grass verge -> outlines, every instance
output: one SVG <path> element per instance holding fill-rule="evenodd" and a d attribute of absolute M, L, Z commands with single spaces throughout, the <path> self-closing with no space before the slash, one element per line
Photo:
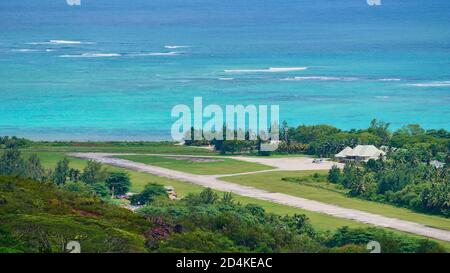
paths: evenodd
<path fill-rule="evenodd" d="M 338 191 L 342 190 L 332 184 L 322 182 L 317 185 L 312 186 L 310 182 L 300 183 L 302 182 L 292 182 L 282 180 L 282 178 L 289 177 L 297 177 L 301 181 L 302 177 L 306 179 L 315 173 L 319 173 L 323 174 L 327 171 L 282 171 L 278 172 L 271 172 L 260 174 L 254 174 L 225 177 L 221 180 L 262 189 L 273 192 L 278 192 L 335 205 L 347 208 L 355 209 L 394 218 L 415 222 L 442 229 L 450 230 L 450 219 L 438 216 L 424 214 L 415 212 L 409 209 L 397 207 L 387 204 L 359 199 L 350 197 Z"/>
<path fill-rule="evenodd" d="M 256 163 L 246 162 L 233 159 L 223 158 L 202 158 L 180 157 L 149 156 L 144 155 L 125 155 L 116 157 L 119 158 L 165 168 L 194 174 L 209 175 L 232 174 L 249 172 L 274 169 L 272 167 Z"/>

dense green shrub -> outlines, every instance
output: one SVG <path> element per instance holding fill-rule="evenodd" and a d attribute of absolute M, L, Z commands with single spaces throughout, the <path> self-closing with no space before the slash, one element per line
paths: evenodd
<path fill-rule="evenodd" d="M 128 174 L 123 172 L 112 172 L 110 173 L 109 173 L 107 179 L 106 177 L 105 183 L 109 190 L 115 195 L 122 195 L 126 194 L 131 186 L 131 183 L 130 178 Z"/>
<path fill-rule="evenodd" d="M 342 175 L 338 175 L 338 169 L 332 168 L 329 172 L 328 177 L 328 181 L 334 183 L 337 181 L 343 186 L 349 190 L 349 194 L 370 200 L 386 202 L 396 205 L 410 208 L 418 211 L 436 214 L 440 214 L 446 216 L 450 216 L 450 173 L 448 165 L 441 168 L 436 168 L 421 161 L 420 154 L 413 150 L 401 150 L 389 153 L 386 159 L 378 160 L 370 160 L 366 163 L 349 163 L 344 167 Z"/>
<path fill-rule="evenodd" d="M 366 244 L 371 241 L 375 241 L 380 244 L 382 253 L 399 253 L 418 252 L 422 253 L 427 252 L 445 252 L 445 249 L 435 242 L 425 239 L 413 239 L 409 237 L 399 235 L 395 235 L 379 229 L 374 228 L 358 229 L 350 229 L 347 227 L 342 227 L 335 232 L 331 238 L 326 241 L 326 245 L 333 248 L 338 247 L 342 247 L 348 245 L 357 245 Z"/>
<path fill-rule="evenodd" d="M 243 206 L 233 200 L 229 194 L 220 197 L 209 189 L 184 200 L 172 201 L 167 198 L 156 200 L 140 210 L 138 214 L 106 203 L 94 196 L 84 193 L 83 187 L 92 186 L 81 182 L 67 182 L 63 187 L 50 183 L 38 182 L 10 177 L 0 177 L 0 198 L 7 201 L 0 204 L 0 252 L 66 252 L 65 245 L 72 240 L 80 242 L 82 252 L 264 252 L 367 252 L 366 245 L 370 240 L 380 241 L 384 252 L 443 252 L 442 247 L 433 241 L 417 239 L 407 236 L 401 236 L 378 229 L 355 229 L 343 228 L 334 233 L 323 233 L 315 231 L 305 215 L 279 216 L 266 213 L 263 208 L 256 205 Z M 82 185 L 80 193 L 65 190 L 64 188 L 79 187 Z"/>
<path fill-rule="evenodd" d="M 0 176 L 0 196 L 7 201 L 0 205 L 0 252 L 65 252 L 65 246 L 69 240 L 80 241 L 82 252 L 147 252 L 143 235 L 146 230 L 152 227 L 152 223 L 129 211 L 106 203 L 90 195 L 80 194 L 68 191 L 51 183 L 43 183 L 11 177 Z M 72 187 L 73 185 L 67 184 L 63 187 Z"/>
<path fill-rule="evenodd" d="M 357 229 L 342 228 L 335 233 L 322 233 L 314 230 L 305 215 L 281 216 L 266 213 L 263 208 L 256 205 L 249 205 L 243 206 L 237 203 L 225 201 L 210 190 L 206 190 L 201 194 L 192 194 L 189 198 L 179 201 L 169 201 L 153 203 L 139 210 L 139 214 L 155 221 L 158 225 L 147 237 L 147 245 L 154 252 L 232 252 L 237 251 L 250 252 L 369 252 L 366 248 L 367 243 L 373 240 L 379 241 L 382 245 L 383 252 L 417 252 L 421 251 L 440 252 L 445 251 L 440 245 L 432 241 L 416 239 L 408 236 L 401 236 L 375 228 Z M 203 244 L 198 242 L 203 240 Z"/>
<path fill-rule="evenodd" d="M 168 198 L 167 197 L 167 192 L 165 188 L 161 185 L 153 183 L 151 183 L 146 185 L 144 189 L 141 193 L 133 195 L 130 197 L 130 201 L 132 205 L 145 205 L 154 202 L 157 198 L 162 197 Z"/>
<path fill-rule="evenodd" d="M 19 138 L 14 136 L 12 137 L 7 136 L 1 137 L 0 135 L 0 148 L 4 148 L 8 149 L 15 148 L 23 148 L 28 147 L 31 143 L 32 145 L 32 141 L 28 140 L 24 138 Z"/>

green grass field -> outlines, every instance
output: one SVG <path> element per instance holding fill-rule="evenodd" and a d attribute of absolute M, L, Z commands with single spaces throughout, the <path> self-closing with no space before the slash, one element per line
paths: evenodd
<path fill-rule="evenodd" d="M 354 228 L 361 227 L 367 227 L 368 225 L 354 221 L 335 217 L 320 213 L 312 212 L 288 206 L 237 195 L 234 195 L 235 200 L 243 204 L 258 204 L 268 212 L 281 215 L 305 214 L 310 220 L 312 224 L 317 230 L 324 231 L 328 230 L 333 231 L 340 227 L 345 226 Z M 204 188 L 200 186 L 184 182 L 178 181 L 156 176 L 151 174 L 139 172 L 111 166 L 105 166 L 109 171 L 122 171 L 126 172 L 130 175 L 132 182 L 131 192 L 138 192 L 142 190 L 147 183 L 157 183 L 166 186 L 173 186 L 181 199 L 189 193 L 196 193 L 201 192 Z M 54 168 L 57 162 L 65 157 L 65 153 L 59 152 L 40 152 L 35 154 L 37 154 L 46 168 Z M 85 166 L 87 161 L 79 158 L 68 157 L 70 160 L 70 167 L 82 170 Z M 450 243 L 437 240 L 433 240 L 441 243 L 450 252 Z M 420 236 L 388 229 L 396 233 L 405 234 L 416 237 Z M 22 155 L 26 156 L 32 153 L 24 151 Z M 273 173 L 265 173 L 264 176 L 266 176 Z M 280 181 L 284 183 L 292 183 L 290 182 Z M 286 176 L 292 176 L 292 172 L 290 174 Z M 221 191 L 216 193 L 223 194 Z"/>
<path fill-rule="evenodd" d="M 143 153 L 166 154 L 182 154 L 205 155 L 217 154 L 216 152 L 201 148 L 179 145 L 174 142 L 34 142 L 31 146 L 22 150 L 32 152 L 98 152 L 121 153 Z"/>
<path fill-rule="evenodd" d="M 317 183 L 317 185 L 311 185 L 311 182 L 301 183 L 288 182 L 281 179 L 284 177 L 291 177 L 306 178 L 316 172 L 323 174 L 327 172 L 309 171 L 286 171 L 282 172 L 272 172 L 261 174 L 242 175 L 222 178 L 223 180 L 239 184 L 258 188 L 273 192 L 278 192 L 340 206 L 369 212 L 386 216 L 415 222 L 442 229 L 450 230 L 450 219 L 442 217 L 417 213 L 405 208 L 401 208 L 386 204 L 348 197 L 338 188 L 335 185 L 327 183 Z"/>
<path fill-rule="evenodd" d="M 195 161 L 199 158 L 177 157 L 149 156 L 143 155 L 124 155 L 122 156 L 116 156 L 119 158 L 133 161 L 156 166 L 194 174 L 209 175 L 231 174 L 273 169 L 272 167 L 256 163 L 247 162 L 225 158 L 201 158 L 209 161 L 205 162 Z"/>

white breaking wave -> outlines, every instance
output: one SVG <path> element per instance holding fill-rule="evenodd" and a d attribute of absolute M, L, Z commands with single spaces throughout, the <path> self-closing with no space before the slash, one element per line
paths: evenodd
<path fill-rule="evenodd" d="M 123 55 L 116 53 L 82 53 L 84 54 L 74 55 L 61 55 L 58 57 L 65 58 L 93 58 L 110 57 L 119 57 Z"/>
<path fill-rule="evenodd" d="M 90 44 L 95 44 L 92 42 L 87 42 L 68 40 L 48 40 L 50 41 L 42 42 L 34 42 L 28 43 L 26 44 L 35 45 L 71 45 Z"/>
<path fill-rule="evenodd" d="M 184 53 L 180 52 L 154 52 L 152 53 L 143 53 L 129 54 L 129 56 L 176 56 Z"/>
<path fill-rule="evenodd" d="M 40 50 L 32 49 L 11 49 L 12 52 L 37 52 Z"/>
<path fill-rule="evenodd" d="M 219 80 L 224 81 L 231 81 L 235 79 L 233 78 L 218 78 Z"/>
<path fill-rule="evenodd" d="M 381 78 L 383 79 L 378 79 L 378 81 L 401 81 L 401 79 L 395 78 Z"/>
<path fill-rule="evenodd" d="M 322 76 L 306 76 L 302 77 L 294 77 L 281 79 L 281 80 L 286 81 L 330 81 L 355 81 L 359 79 L 360 78 L 352 77 L 340 77 Z"/>
<path fill-rule="evenodd" d="M 11 52 L 29 53 L 34 52 L 52 52 L 56 50 L 53 49 L 47 49 L 43 50 L 39 49 L 11 49 Z"/>
<path fill-rule="evenodd" d="M 408 86 L 423 87 L 445 87 L 450 86 L 450 81 L 434 81 L 436 82 L 423 83 L 411 84 L 407 84 Z"/>
<path fill-rule="evenodd" d="M 92 58 L 111 57 L 132 56 L 132 57 L 149 56 L 175 56 L 183 53 L 179 52 L 155 52 L 153 53 L 139 53 L 127 54 L 123 55 L 118 53 L 86 53 L 74 55 L 61 55 L 58 57 L 67 58 Z"/>
<path fill-rule="evenodd" d="M 167 45 L 163 47 L 166 47 L 164 48 L 171 49 L 175 49 L 184 48 L 188 48 L 191 46 L 181 45 Z"/>
<path fill-rule="evenodd" d="M 255 73 L 264 72 L 275 73 L 284 72 L 299 71 L 306 70 L 309 68 L 305 67 L 269 67 L 271 68 L 261 69 L 240 69 L 224 70 L 224 72 L 229 73 Z"/>
<path fill-rule="evenodd" d="M 389 99 L 389 96 L 375 96 L 376 99 Z"/>
<path fill-rule="evenodd" d="M 368 80 L 373 80 L 383 82 L 401 81 L 401 79 L 395 78 L 391 78 L 371 79 L 363 79 L 356 77 L 345 77 L 325 76 L 304 76 L 300 77 L 296 77 L 284 78 L 280 80 L 289 81 L 347 81 Z"/>
<path fill-rule="evenodd" d="M 63 40 L 50 40 L 49 43 L 54 44 L 82 44 L 82 42 L 81 41 L 77 41 Z"/>

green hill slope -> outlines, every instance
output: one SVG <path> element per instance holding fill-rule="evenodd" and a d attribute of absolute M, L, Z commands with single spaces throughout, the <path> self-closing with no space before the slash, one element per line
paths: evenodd
<path fill-rule="evenodd" d="M 82 197 L 78 195 L 61 189 L 52 184 L 47 184 L 10 177 L 0 177 L 0 252 L 64 252 L 66 245 L 69 241 L 78 241 L 81 245 L 81 252 L 146 252 L 145 239 L 142 235 L 151 225 L 148 221 L 125 209 L 105 203 L 99 199 Z"/>

